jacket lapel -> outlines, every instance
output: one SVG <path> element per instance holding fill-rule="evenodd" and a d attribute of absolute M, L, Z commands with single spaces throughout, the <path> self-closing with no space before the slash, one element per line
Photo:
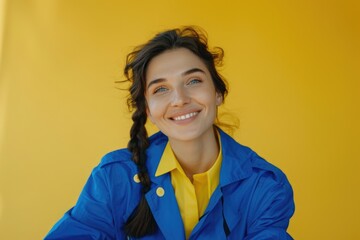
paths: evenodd
<path fill-rule="evenodd" d="M 153 135 L 150 139 L 152 142 L 147 152 L 147 164 L 148 170 L 152 183 L 151 189 L 145 194 L 146 199 L 156 222 L 165 239 L 177 240 L 181 240 L 185 239 L 185 234 L 182 220 L 172 185 L 170 175 L 169 173 L 156 177 L 155 178 L 155 173 L 163 153 L 168 140 L 166 136 L 160 132 Z"/>
<path fill-rule="evenodd" d="M 191 236 L 196 235 L 198 231 L 202 229 L 203 226 L 206 221 L 209 214 L 216 206 L 219 202 L 222 196 L 223 196 L 220 188 L 218 186 L 211 197 L 207 207 L 203 215 L 199 220 L 199 221 L 193 230 L 191 234 Z"/>
<path fill-rule="evenodd" d="M 231 197 L 231 191 L 228 191 L 228 187 L 230 187 L 232 183 L 235 183 L 243 180 L 251 176 L 252 169 L 251 165 L 249 161 L 249 155 L 252 151 L 248 148 L 241 145 L 234 140 L 224 132 L 220 129 L 219 129 L 222 148 L 223 153 L 222 160 L 222 166 L 220 172 L 220 181 L 219 185 L 214 192 L 211 197 L 207 207 L 203 215 L 200 219 L 198 223 L 195 227 L 191 235 L 196 235 L 197 231 L 201 230 L 210 212 L 214 211 L 214 208 L 220 207 L 223 215 L 218 217 L 224 217 L 227 223 L 230 231 L 233 229 L 236 224 L 240 219 L 236 214 L 237 212 L 230 208 L 226 206 L 226 202 L 227 198 Z M 223 206 L 222 197 L 225 202 L 225 206 Z"/>
<path fill-rule="evenodd" d="M 183 224 L 172 185 L 170 179 L 170 174 L 166 174 L 157 178 L 162 181 L 156 181 L 159 182 L 153 185 L 150 191 L 146 193 L 146 198 L 151 210 L 160 230 L 163 234 L 165 239 L 180 240 L 185 239 L 185 236 Z"/>

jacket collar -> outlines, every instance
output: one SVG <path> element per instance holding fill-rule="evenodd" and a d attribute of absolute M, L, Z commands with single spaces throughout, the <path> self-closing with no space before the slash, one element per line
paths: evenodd
<path fill-rule="evenodd" d="M 222 150 L 222 164 L 220 172 L 220 186 L 223 187 L 234 182 L 244 179 L 250 176 L 252 171 L 251 163 L 248 156 L 254 152 L 252 150 L 238 143 L 231 137 L 219 128 Z M 150 137 L 150 146 L 147 151 L 147 164 L 149 175 L 151 179 L 155 184 L 161 181 L 161 176 L 155 178 L 155 174 L 166 145 L 168 141 L 168 138 L 162 132 L 158 132 Z"/>
<path fill-rule="evenodd" d="M 223 155 L 222 165 L 220 173 L 220 186 L 223 187 L 234 182 L 244 179 L 250 176 L 252 172 L 252 166 L 250 160 L 249 161 L 250 155 L 254 152 L 249 148 L 244 146 L 238 143 L 231 137 L 223 131 L 219 129 L 221 140 Z"/>

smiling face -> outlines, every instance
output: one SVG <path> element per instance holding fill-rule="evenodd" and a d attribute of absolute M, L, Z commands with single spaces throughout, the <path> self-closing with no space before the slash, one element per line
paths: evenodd
<path fill-rule="evenodd" d="M 170 141 L 176 140 L 185 141 L 197 140 L 202 138 L 205 139 L 210 136 L 213 136 L 213 124 L 215 120 L 217 112 L 217 106 L 222 103 L 222 95 L 216 92 L 210 73 L 201 59 L 186 48 L 180 48 L 163 52 L 152 59 L 149 63 L 146 73 L 146 89 L 145 94 L 147 102 L 147 111 L 149 119 L 166 135 L 168 136 Z"/>

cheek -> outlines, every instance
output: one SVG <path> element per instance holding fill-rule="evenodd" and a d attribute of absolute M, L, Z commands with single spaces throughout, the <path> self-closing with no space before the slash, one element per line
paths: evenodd
<path fill-rule="evenodd" d="M 197 92 L 197 97 L 198 101 L 199 101 L 204 104 L 211 108 L 214 107 L 216 108 L 219 104 L 218 105 L 218 101 L 219 103 L 217 95 L 215 95 L 209 94 L 209 91 L 201 91 Z"/>
<path fill-rule="evenodd" d="M 162 101 L 158 101 L 153 99 L 148 99 L 147 114 L 149 118 L 153 123 L 156 122 L 156 119 L 162 116 L 164 111 L 164 107 L 162 103 Z"/>

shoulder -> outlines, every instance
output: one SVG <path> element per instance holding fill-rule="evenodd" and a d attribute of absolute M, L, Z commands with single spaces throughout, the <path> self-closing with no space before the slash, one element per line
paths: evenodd
<path fill-rule="evenodd" d="M 260 156 L 250 148 L 242 145 L 237 142 L 231 137 L 223 133 L 221 137 L 222 145 L 222 149 L 224 150 L 222 171 L 223 175 L 221 177 L 223 181 L 223 186 L 227 183 L 235 183 L 233 184 L 228 184 L 229 188 L 225 190 L 229 194 L 235 196 L 233 199 L 239 199 L 244 198 L 243 201 L 249 203 L 248 207 L 253 211 L 260 212 L 267 208 L 270 205 L 277 202 L 281 207 L 285 209 L 288 216 L 291 216 L 294 208 L 293 193 L 292 187 L 284 172 Z M 238 203 L 235 202 L 232 204 L 236 205 Z"/>
<path fill-rule="evenodd" d="M 111 167 L 114 165 L 118 165 L 127 166 L 132 168 L 136 168 L 135 164 L 132 160 L 132 155 L 130 151 L 126 148 L 121 148 L 123 149 L 118 149 L 110 152 L 104 155 L 101 160 L 97 168 L 102 169 Z M 149 146 L 147 150 L 148 156 L 149 157 L 155 153 L 159 151 L 158 148 L 162 148 L 166 144 L 167 140 L 167 138 L 163 133 L 159 132 L 149 137 Z"/>
<path fill-rule="evenodd" d="M 125 148 L 121 149 L 120 149 L 112 151 L 104 155 L 101 160 L 98 167 L 100 168 L 104 168 L 110 165 L 118 163 L 126 164 L 130 162 L 131 162 L 131 154 L 129 150 Z"/>
<path fill-rule="evenodd" d="M 232 137 L 221 131 L 221 138 L 223 151 L 227 158 L 231 158 L 232 163 L 231 164 L 234 169 L 237 166 L 241 166 L 242 173 L 244 177 L 260 177 L 263 179 L 267 179 L 268 182 L 272 182 L 275 184 L 279 183 L 281 184 L 285 183 L 288 184 L 287 178 L 284 172 L 274 165 L 263 158 L 250 148 L 239 143 L 234 139 Z"/>
<path fill-rule="evenodd" d="M 264 178 L 268 178 L 272 180 L 276 183 L 281 185 L 285 184 L 289 184 L 286 176 L 284 172 L 279 168 L 271 163 L 267 161 L 256 153 L 257 152 L 252 152 L 250 159 L 254 173 L 262 174 Z"/>

